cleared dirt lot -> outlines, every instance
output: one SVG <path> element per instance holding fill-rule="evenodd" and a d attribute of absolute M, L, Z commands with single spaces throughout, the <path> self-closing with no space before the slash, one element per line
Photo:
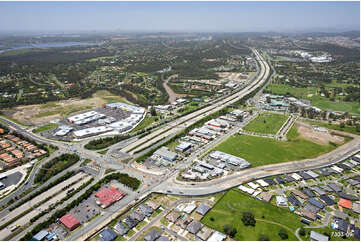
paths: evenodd
<path fill-rule="evenodd" d="M 302 137 L 313 142 L 323 145 L 327 145 L 330 141 L 331 142 L 338 144 L 343 144 L 344 142 L 344 138 L 340 136 L 334 135 L 332 135 L 329 131 L 327 132 L 319 131 L 315 129 L 315 126 L 310 125 L 306 123 L 301 122 L 297 122 L 296 124 L 298 132 Z"/>
<path fill-rule="evenodd" d="M 64 117 L 77 112 L 98 107 L 105 103 L 120 101 L 130 103 L 122 97 L 113 95 L 107 91 L 99 91 L 94 94 L 92 98 L 84 99 L 72 99 L 64 100 L 56 102 L 49 102 L 44 104 L 32 105 L 28 105 L 20 106 L 10 109 L 1 110 L 4 115 L 16 120 L 24 124 L 37 125 L 45 123 L 58 118 Z"/>

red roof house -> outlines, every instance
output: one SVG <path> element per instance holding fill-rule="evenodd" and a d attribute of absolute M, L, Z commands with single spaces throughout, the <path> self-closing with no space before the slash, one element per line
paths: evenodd
<path fill-rule="evenodd" d="M 80 224 L 80 222 L 74 217 L 70 214 L 65 214 L 67 215 L 62 216 L 59 220 L 62 224 L 70 230 L 72 231 L 73 230 L 79 226 Z"/>
<path fill-rule="evenodd" d="M 124 197 L 126 194 L 121 192 L 117 189 L 113 187 L 109 189 L 104 189 L 96 193 L 95 196 L 96 197 L 98 198 L 97 203 L 99 205 L 103 208 L 105 208 Z"/>
<path fill-rule="evenodd" d="M 344 208 L 351 209 L 352 207 L 352 202 L 349 200 L 341 198 L 338 203 L 338 205 Z"/>

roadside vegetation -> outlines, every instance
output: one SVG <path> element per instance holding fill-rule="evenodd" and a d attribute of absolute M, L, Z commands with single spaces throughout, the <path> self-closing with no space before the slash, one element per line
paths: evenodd
<path fill-rule="evenodd" d="M 279 208 L 263 201 L 258 200 L 250 196 L 243 193 L 235 188 L 227 192 L 206 215 L 202 218 L 201 222 L 211 228 L 215 229 L 228 235 L 235 240 L 242 241 L 256 241 L 261 239 L 261 236 L 271 241 L 284 240 L 298 240 L 294 234 L 294 233 L 297 228 L 303 226 L 300 221 L 300 217 L 295 214 L 290 212 L 285 208 Z"/>
<path fill-rule="evenodd" d="M 54 123 L 49 123 L 47 124 L 46 124 L 38 128 L 33 130 L 33 133 L 40 133 L 45 131 L 52 130 L 58 128 L 58 125 Z"/>
<path fill-rule="evenodd" d="M 86 149 L 93 150 L 98 150 L 106 148 L 121 141 L 122 141 L 127 139 L 131 137 L 128 135 L 117 135 L 117 136 L 102 138 L 94 140 L 91 141 L 84 146 Z"/>
<path fill-rule="evenodd" d="M 34 180 L 35 183 L 39 183 L 41 184 L 45 182 L 53 176 L 57 174 L 71 166 L 80 160 L 79 156 L 75 154 L 63 154 L 49 161 L 43 165 L 37 174 Z"/>

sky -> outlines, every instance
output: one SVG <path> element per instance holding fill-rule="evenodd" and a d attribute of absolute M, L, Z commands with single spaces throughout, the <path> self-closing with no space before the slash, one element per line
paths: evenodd
<path fill-rule="evenodd" d="M 125 31 L 143 31 L 204 32 L 258 32 L 271 31 L 278 32 L 321 31 L 326 32 L 360 30 L 360 2 L 354 2 L 0 2 L 0 32 L 37 31 L 41 32 L 52 31 Z"/>

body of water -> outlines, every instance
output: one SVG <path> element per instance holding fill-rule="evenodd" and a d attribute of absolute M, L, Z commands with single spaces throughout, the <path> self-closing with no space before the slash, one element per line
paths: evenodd
<path fill-rule="evenodd" d="M 58 48 L 62 47 L 81 46 L 88 46 L 101 45 L 105 43 L 103 42 L 99 43 L 83 42 L 62 42 L 54 43 L 56 42 L 52 43 L 41 43 L 26 45 L 19 46 L 13 47 L 6 49 L 0 50 L 0 53 L 8 52 L 8 51 L 24 49 L 41 48 Z"/>

